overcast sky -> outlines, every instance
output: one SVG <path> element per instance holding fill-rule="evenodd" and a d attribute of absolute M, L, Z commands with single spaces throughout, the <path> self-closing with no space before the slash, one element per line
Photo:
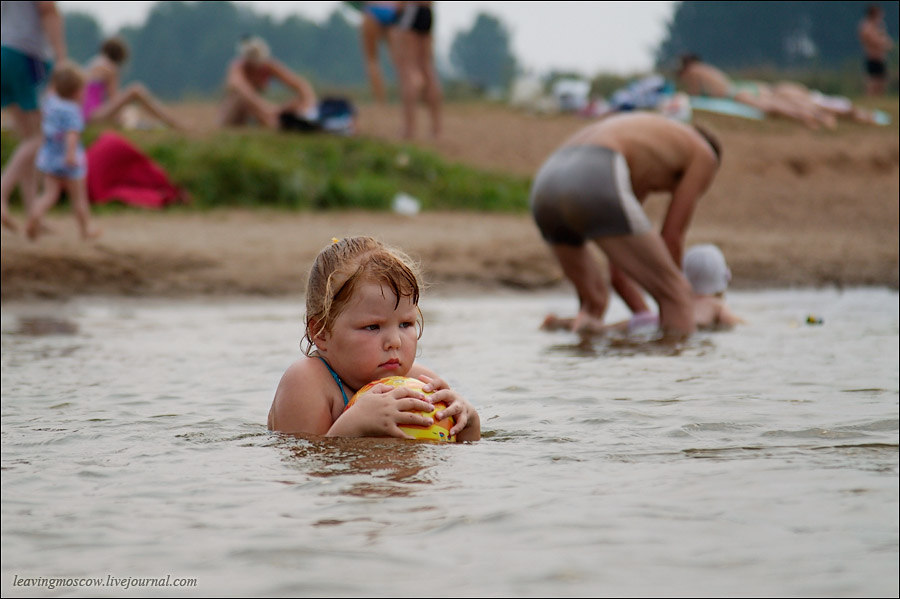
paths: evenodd
<path fill-rule="evenodd" d="M 653 62 L 653 51 L 664 37 L 666 24 L 672 15 L 676 2 L 546 2 L 455 1 L 435 3 L 435 38 L 438 52 L 446 56 L 456 34 L 471 27 L 478 13 L 487 12 L 497 17 L 509 28 L 514 53 L 524 68 L 540 74 L 552 69 L 573 70 L 588 75 L 604 72 L 630 74 L 650 70 Z M 122 26 L 142 23 L 155 2 L 109 2 L 63 1 L 58 3 L 64 12 L 81 11 L 90 13 L 100 22 L 106 33 L 112 33 Z M 319 22 L 344 3 L 335 1 L 288 2 L 237 2 L 252 6 L 256 12 L 270 14 L 279 19 L 291 14 L 298 14 Z"/>

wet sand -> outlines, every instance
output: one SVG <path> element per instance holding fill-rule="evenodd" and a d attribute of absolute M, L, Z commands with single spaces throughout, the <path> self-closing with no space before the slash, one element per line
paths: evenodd
<path fill-rule="evenodd" d="M 201 295 L 280 295 L 301 293 L 311 259 L 333 237 L 367 233 L 401 247 L 419 259 L 434 291 L 459 292 L 504 288 L 531 289 L 563 285 L 561 275 L 527 214 L 425 213 L 412 217 L 360 212 L 292 212 L 230 209 L 205 212 L 115 212 L 98 217 L 105 234 L 98 242 L 79 241 L 70 214 L 52 214 L 48 222 L 55 232 L 34 243 L 3 229 L 2 236 L 2 300 L 83 295 L 127 295 L 177 297 Z M 698 118 L 719 133 L 725 150 L 722 170 L 698 206 L 687 243 L 711 242 L 720 245 L 730 264 L 736 288 L 871 285 L 898 288 L 898 200 L 900 196 L 898 125 L 878 128 L 842 122 L 837 131 L 810 131 L 787 121 L 755 122 L 698 113 Z M 439 141 L 418 141 L 447 158 L 485 168 L 529 175 L 566 136 L 589 122 L 576 116 L 538 116 L 485 105 L 450 105 L 446 109 L 445 136 Z M 399 126 L 398 107 L 361 106 L 359 134 L 394 140 Z M 202 130 L 209 127 L 208 107 L 184 105 L 180 110 Z M 648 198 L 647 213 L 659 224 L 666 206 L 665 196 Z M 423 112 L 419 129 L 426 130 Z"/>

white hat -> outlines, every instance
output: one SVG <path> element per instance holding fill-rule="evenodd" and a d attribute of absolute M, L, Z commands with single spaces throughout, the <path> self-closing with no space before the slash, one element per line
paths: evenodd
<path fill-rule="evenodd" d="M 711 244 L 695 245 L 686 251 L 683 260 L 683 270 L 695 293 L 703 295 L 713 295 L 725 291 L 731 279 L 731 273 L 726 263 L 724 256 L 717 246 Z"/>

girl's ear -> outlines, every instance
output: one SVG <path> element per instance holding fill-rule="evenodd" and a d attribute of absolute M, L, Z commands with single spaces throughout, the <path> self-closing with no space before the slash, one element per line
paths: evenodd
<path fill-rule="evenodd" d="M 327 350 L 327 345 L 330 338 L 330 333 L 321 329 L 319 322 L 311 319 L 308 324 L 310 332 L 312 332 L 311 340 L 315 345 L 318 350 L 325 351 Z"/>

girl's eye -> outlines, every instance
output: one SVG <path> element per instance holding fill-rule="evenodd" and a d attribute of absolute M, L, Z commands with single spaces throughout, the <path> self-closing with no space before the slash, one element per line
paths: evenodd
<path fill-rule="evenodd" d="M 400 324 L 401 328 L 407 328 L 415 326 L 415 324 L 414 322 L 406 321 L 408 322 L 403 322 Z"/>
<path fill-rule="evenodd" d="M 370 325 L 363 326 L 364 330 L 373 331 L 379 330 L 379 325 L 375 324 L 370 324 Z"/>

